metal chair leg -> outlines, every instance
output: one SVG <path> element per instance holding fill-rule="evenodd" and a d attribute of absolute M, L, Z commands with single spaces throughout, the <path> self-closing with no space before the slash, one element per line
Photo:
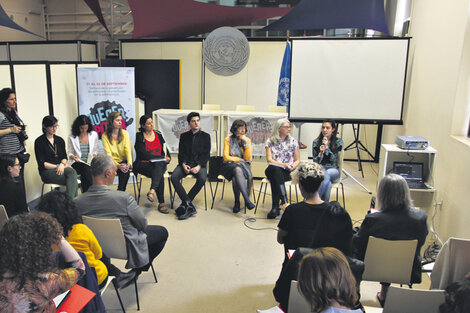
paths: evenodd
<path fill-rule="evenodd" d="M 115 280 L 115 277 L 112 281 L 113 285 L 117 295 L 119 302 L 121 306 L 121 308 L 123 312 L 123 313 L 127 313 L 126 312 L 123 305 L 120 295 L 119 290 L 117 287 Z"/>
<path fill-rule="evenodd" d="M 139 297 L 138 293 L 137 280 L 137 276 L 135 280 L 134 281 L 135 289 L 136 297 L 137 309 L 139 312 L 140 308 Z"/>
<path fill-rule="evenodd" d="M 225 178 L 223 181 L 223 187 L 222 191 L 221 200 L 223 200 L 224 193 L 225 183 Z"/>
<path fill-rule="evenodd" d="M 264 194 L 263 201 L 263 205 L 265 203 L 266 191 L 267 187 L 267 183 L 265 185 Z M 260 191 L 261 193 L 261 188 Z"/>
<path fill-rule="evenodd" d="M 213 208 L 217 192 L 218 186 L 218 182 L 217 180 L 215 190 L 213 194 L 212 193 L 212 186 L 211 182 L 209 182 L 211 189 L 212 198 L 211 211 Z"/>
<path fill-rule="evenodd" d="M 151 266 L 152 271 L 155 281 L 155 283 L 158 283 L 156 274 L 152 263 Z"/>
<path fill-rule="evenodd" d="M 260 197 L 262 192 L 263 182 L 261 182 L 260 189 L 257 200 L 256 201 L 254 214 L 256 215 L 257 209 L 259 203 Z"/>

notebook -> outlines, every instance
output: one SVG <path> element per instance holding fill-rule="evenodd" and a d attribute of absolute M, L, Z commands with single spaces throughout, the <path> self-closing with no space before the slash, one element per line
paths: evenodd
<path fill-rule="evenodd" d="M 423 163 L 399 162 L 394 162 L 393 169 L 393 173 L 402 176 L 407 182 L 410 189 L 429 189 L 424 183 L 423 178 Z"/>

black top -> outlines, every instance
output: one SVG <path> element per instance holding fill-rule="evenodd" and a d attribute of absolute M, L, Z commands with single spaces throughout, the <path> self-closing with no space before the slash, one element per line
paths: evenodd
<path fill-rule="evenodd" d="M 166 155 L 170 156 L 168 152 L 168 150 L 166 154 L 163 148 L 163 143 L 164 145 L 165 141 L 160 131 L 155 131 L 155 132 L 162 147 L 161 154 L 162 155 L 154 155 L 150 150 L 149 152 L 146 148 L 145 137 L 144 138 L 143 132 L 138 132 L 136 135 L 135 144 L 134 146 L 136 154 L 136 161 L 134 162 L 138 162 L 144 160 L 148 161 L 149 160 L 154 159 L 165 158 Z"/>
<path fill-rule="evenodd" d="M 201 130 L 200 130 L 194 134 L 190 129 L 188 132 L 182 133 L 180 137 L 178 159 L 178 164 L 181 165 L 184 163 L 192 167 L 199 165 L 203 168 L 205 168 L 209 159 L 210 155 L 211 145 L 211 139 L 209 134 Z"/>
<path fill-rule="evenodd" d="M 284 245 L 286 250 L 301 247 L 319 248 L 320 247 L 334 247 L 340 250 L 347 255 L 351 255 L 352 225 L 351 220 L 349 215 L 337 202 L 317 204 L 309 204 L 305 202 L 301 202 L 288 206 L 281 218 L 278 227 L 283 230 L 288 232 Z"/>
<path fill-rule="evenodd" d="M 23 186 L 20 182 L 15 182 L 10 180 L 8 181 L 1 181 L 0 196 L 0 204 L 4 205 L 9 218 L 15 215 L 28 212 L 28 206 L 27 204 Z"/>
<path fill-rule="evenodd" d="M 61 137 L 54 135 L 54 145 L 51 145 L 47 138 L 44 133 L 35 140 L 35 153 L 38 165 L 38 168 L 40 173 L 45 170 L 44 165 L 44 161 L 53 164 L 59 164 L 63 159 L 67 159 L 67 157 L 65 145 L 65 141 Z"/>
<path fill-rule="evenodd" d="M 420 251 L 428 233 L 427 219 L 427 215 L 423 210 L 409 209 L 398 211 L 369 213 L 365 218 L 359 230 L 353 237 L 354 254 L 357 259 L 364 260 L 366 250 L 369 236 L 373 236 L 379 238 L 389 240 L 412 240 L 417 239 L 418 241 L 413 267 L 411 283 L 417 283 L 421 282 L 421 260 Z"/>

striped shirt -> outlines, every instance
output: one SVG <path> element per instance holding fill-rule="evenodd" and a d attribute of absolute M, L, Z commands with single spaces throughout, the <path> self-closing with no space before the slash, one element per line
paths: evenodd
<path fill-rule="evenodd" d="M 87 144 L 80 142 L 81 158 L 81 159 L 83 162 L 87 162 L 89 153 L 89 144 Z"/>
<path fill-rule="evenodd" d="M 13 133 L 8 133 L 0 137 L 0 153 L 16 154 L 24 149 L 20 142 L 17 134 Z M 14 126 L 1 111 L 0 113 L 0 130 L 8 129 Z"/>

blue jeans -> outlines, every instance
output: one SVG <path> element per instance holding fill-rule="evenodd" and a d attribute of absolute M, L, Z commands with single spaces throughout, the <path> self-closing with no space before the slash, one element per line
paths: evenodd
<path fill-rule="evenodd" d="M 324 166 L 324 168 L 325 174 L 324 179 L 319 189 L 319 196 L 320 196 L 322 200 L 329 202 L 332 185 L 332 183 L 334 183 L 338 181 L 340 176 L 340 173 L 338 168 L 329 166 Z"/>

